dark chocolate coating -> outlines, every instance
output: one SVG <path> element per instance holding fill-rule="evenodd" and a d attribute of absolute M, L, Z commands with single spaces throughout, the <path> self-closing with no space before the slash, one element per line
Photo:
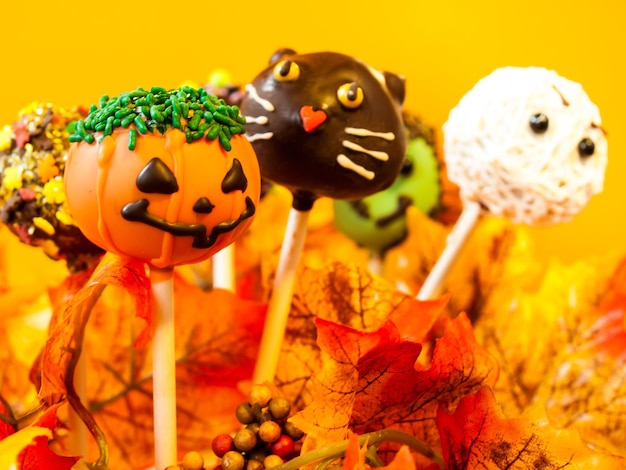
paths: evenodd
<path fill-rule="evenodd" d="M 272 56 L 273 63 L 256 77 L 251 84 L 254 90 L 248 90 L 241 103 L 242 114 L 248 119 L 246 132 L 258 156 L 263 178 L 286 187 L 294 193 L 294 206 L 299 205 L 303 209 L 320 195 L 338 199 L 359 199 L 386 188 L 394 181 L 402 165 L 407 143 L 401 115 L 401 107 L 404 97 L 404 81 L 402 77 L 386 72 L 376 72 L 362 62 L 349 56 L 329 52 L 298 54 L 288 52 Z M 338 88 L 355 83 L 363 90 L 363 100 L 360 106 L 353 108 L 343 106 L 338 98 Z M 275 78 L 274 67 L 286 58 L 299 66 L 299 77 L 291 81 L 281 81 Z M 255 95 L 273 105 L 275 111 L 266 111 Z M 346 132 L 347 128 L 365 129 L 366 137 Z M 314 115 L 314 124 L 304 125 L 302 114 Z M 385 152 L 388 156 L 387 160 L 372 156 L 370 152 Z M 266 116 L 267 124 L 253 122 L 250 118 L 255 119 Z M 268 139 L 254 137 L 271 131 L 272 137 Z M 340 160 L 355 168 L 347 168 L 338 161 L 338 155 L 345 155 Z M 355 148 L 354 143 L 363 149 Z"/>

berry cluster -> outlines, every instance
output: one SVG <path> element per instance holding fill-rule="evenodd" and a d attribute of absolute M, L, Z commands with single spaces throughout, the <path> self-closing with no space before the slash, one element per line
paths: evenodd
<path fill-rule="evenodd" d="M 273 396 L 270 388 L 264 385 L 254 385 L 248 394 L 248 401 L 240 403 L 235 411 L 238 421 L 245 426 L 233 435 L 221 434 L 215 437 L 212 443 L 212 450 L 221 460 L 221 465 L 215 470 L 256 470 L 271 469 L 295 457 L 298 452 L 298 445 L 304 433 L 287 420 L 291 410 L 291 404 L 286 398 L 279 396 Z"/>

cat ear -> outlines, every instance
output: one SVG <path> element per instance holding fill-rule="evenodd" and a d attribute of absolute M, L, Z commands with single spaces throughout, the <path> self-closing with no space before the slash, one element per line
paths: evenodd
<path fill-rule="evenodd" d="M 298 53 L 294 50 L 289 48 L 281 48 L 274 52 L 269 61 L 269 65 L 273 65 L 286 56 L 296 55 Z"/>
<path fill-rule="evenodd" d="M 387 87 L 391 95 L 398 103 L 400 106 L 404 103 L 406 91 L 405 80 L 403 76 L 393 73 L 384 71 L 383 73 Z"/>

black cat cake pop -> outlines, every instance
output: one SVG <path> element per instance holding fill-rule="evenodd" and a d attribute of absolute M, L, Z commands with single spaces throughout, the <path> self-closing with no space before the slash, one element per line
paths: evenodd
<path fill-rule="evenodd" d="M 246 134 L 258 155 L 262 178 L 288 188 L 294 197 L 288 221 L 253 379 L 255 383 L 274 380 L 290 306 L 297 267 L 304 242 L 309 211 L 318 197 L 352 200 L 362 198 L 384 189 L 393 183 L 402 167 L 407 143 L 401 112 L 405 91 L 404 79 L 396 74 L 379 71 L 350 56 L 331 52 L 300 54 L 284 48 L 273 55 L 268 66 L 247 87 L 240 106 L 247 123 Z"/>
<path fill-rule="evenodd" d="M 246 87 L 247 93 L 241 103 L 242 113 L 247 119 L 247 136 L 257 151 L 263 178 L 292 190 L 295 204 L 310 203 L 319 195 L 338 199 L 358 199 L 382 190 L 392 184 L 401 168 L 407 143 L 401 113 L 405 90 L 404 79 L 396 74 L 378 71 L 350 56 L 331 52 L 296 54 L 291 50 L 280 50 L 272 58 L 269 66 Z"/>

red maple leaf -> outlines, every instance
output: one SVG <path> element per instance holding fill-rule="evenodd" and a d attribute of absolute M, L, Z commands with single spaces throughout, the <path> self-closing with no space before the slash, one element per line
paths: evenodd
<path fill-rule="evenodd" d="M 437 422 L 441 437 L 443 455 L 447 469 L 473 469 L 552 469 L 569 467 L 580 468 L 623 469 L 625 462 L 623 458 L 599 453 L 586 446 L 575 431 L 556 429 L 549 424 L 543 409 L 534 410 L 514 419 L 507 419 L 499 409 L 492 392 L 488 387 L 475 394 L 463 398 L 454 413 L 450 414 L 442 406 L 438 409 Z"/>

